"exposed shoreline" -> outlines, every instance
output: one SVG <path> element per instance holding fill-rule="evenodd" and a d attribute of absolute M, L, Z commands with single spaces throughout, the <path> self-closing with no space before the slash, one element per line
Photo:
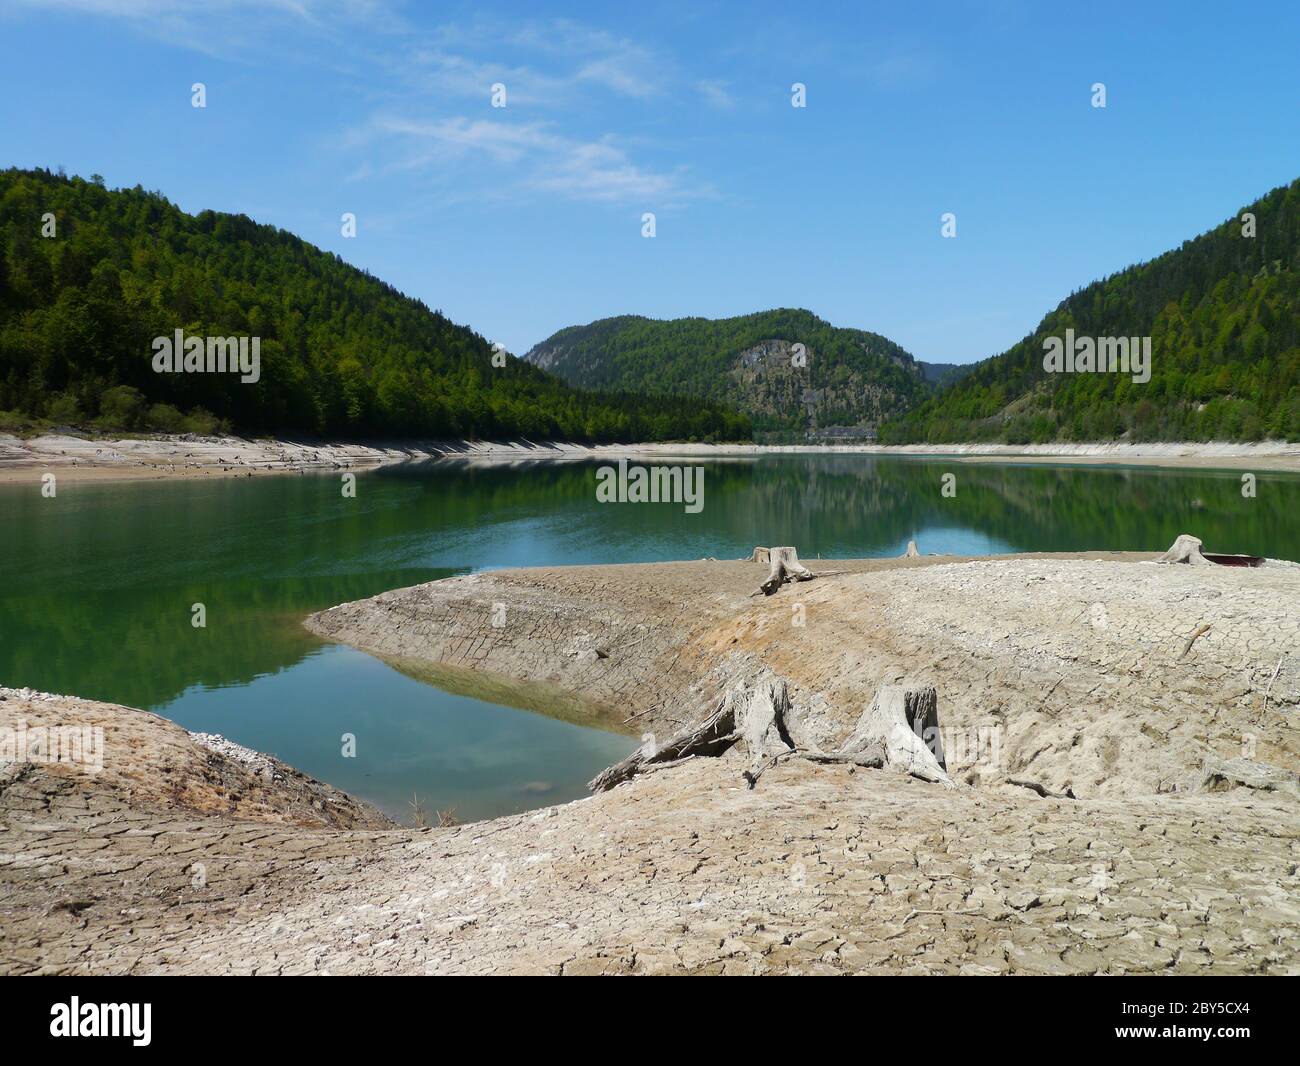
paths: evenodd
<path fill-rule="evenodd" d="M 1300 843 L 1300 567 L 1155 566 L 1140 553 L 813 561 L 821 576 L 762 598 L 749 595 L 767 568 L 758 562 L 714 561 L 496 571 L 396 590 L 311 616 L 310 629 L 371 651 L 557 690 L 638 731 L 666 735 L 697 718 L 726 686 L 769 675 L 789 681 L 796 744 L 833 751 L 876 686 L 909 677 L 936 685 L 943 725 L 958 739 L 989 728 L 1001 739 L 997 757 L 949 746 L 950 790 L 893 771 L 786 759 L 746 788 L 740 752 L 690 759 L 577 802 L 449 829 L 373 829 L 283 796 L 254 753 L 209 744 L 152 714 L 74 699 L 0 690 L 0 721 L 102 722 L 109 737 L 103 774 L 50 765 L 0 763 L 0 973 L 1294 973 L 1300 971 L 1300 903 L 1293 888 Z M 1042 798 L 1016 780 L 1024 779 L 1079 798 Z"/>
<path fill-rule="evenodd" d="M 1150 792 L 1197 770 L 1207 754 L 1224 754 L 1247 732 L 1263 738 L 1263 725 L 1241 699 L 1267 682 L 1275 664 L 1285 662 L 1270 694 L 1274 708 L 1300 701 L 1300 565 L 1273 560 L 1260 569 L 1153 565 L 1156 554 L 1096 552 L 807 561 L 822 577 L 764 597 L 751 595 L 766 571 L 765 564 L 728 560 L 515 569 L 468 574 L 384 593 L 314 614 L 305 623 L 313 633 L 395 662 L 471 672 L 563 693 L 585 705 L 589 721 L 663 736 L 706 716 L 727 689 L 763 671 L 785 678 L 814 745 L 829 751 L 888 677 L 930 676 L 943 695 L 943 718 L 949 726 L 975 729 L 990 706 L 1038 708 L 1029 725 L 1007 729 L 1006 746 L 1019 771 L 1060 792 L 1070 788 L 1080 795 Z M 1123 738 L 1115 761 L 1066 749 L 1066 734 L 1100 727 Z M 1151 744 L 1150 729 L 1172 738 L 1175 718 L 1191 724 L 1213 707 L 1216 726 L 1200 721 L 1179 750 Z M 1287 727 L 1285 744 L 1269 761 L 1300 771 L 1300 731 Z M 1062 703 L 1055 720 L 1043 720 L 1037 689 L 1049 676 Z M 1211 627 L 1197 642 L 1196 655 L 1177 655 L 1188 636 L 1205 623 Z"/>
<path fill-rule="evenodd" d="M 1300 472 L 1300 444 L 1274 442 L 1253 444 L 1201 443 L 1007 445 L 985 444 L 890 446 L 858 444 L 835 445 L 675 444 L 585 445 L 562 443 L 440 441 L 319 443 L 287 440 L 252 440 L 238 437 L 154 436 L 116 439 L 50 434 L 25 439 L 0 433 L 0 484 L 39 481 L 46 472 L 67 480 L 150 480 L 345 472 L 408 462 L 435 460 L 491 464 L 541 461 L 634 458 L 653 460 L 753 459 L 764 455 L 853 455 L 887 457 L 949 458 L 953 461 L 1145 466 L 1173 468 Z"/>

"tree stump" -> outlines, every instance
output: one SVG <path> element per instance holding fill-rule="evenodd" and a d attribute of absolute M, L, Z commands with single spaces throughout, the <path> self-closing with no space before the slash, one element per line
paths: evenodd
<path fill-rule="evenodd" d="M 767 760 L 795 750 L 786 731 L 785 716 L 790 709 L 790 704 L 786 682 L 778 677 L 758 684 L 749 691 L 735 690 L 727 696 L 735 702 L 735 731 L 745 744 L 748 751 L 751 772 L 758 771 Z"/>
<path fill-rule="evenodd" d="M 932 687 L 882 686 L 840 751 L 830 753 L 795 746 L 787 727 L 792 708 L 786 681 L 766 670 L 758 678 L 737 683 L 722 697 L 713 713 L 699 726 L 680 731 L 664 744 L 649 751 L 642 749 L 602 772 L 588 786 L 592 792 L 602 792 L 642 774 L 673 766 L 697 756 L 720 756 L 738 742 L 743 742 L 748 761 L 741 773 L 751 790 L 765 771 L 787 757 L 802 757 L 818 763 L 847 763 L 874 768 L 892 766 L 915 777 L 951 788 L 956 787 L 948 775 L 939 730 L 936 690 Z"/>
<path fill-rule="evenodd" d="M 907 548 L 902 558 L 915 558 L 920 556 L 915 540 L 908 540 Z"/>
<path fill-rule="evenodd" d="M 1159 563 L 1179 563 L 1195 565 L 1214 565 L 1202 553 L 1202 541 L 1188 534 L 1180 534 L 1169 549 L 1155 561 Z"/>
<path fill-rule="evenodd" d="M 1213 755 L 1204 759 L 1200 781 L 1195 785 L 1195 791 L 1224 791 L 1238 786 L 1268 791 L 1278 791 L 1300 797 L 1300 775 L 1287 769 L 1243 758 L 1224 759 Z"/>
<path fill-rule="evenodd" d="M 864 711 L 852 733 L 841 749 L 841 754 L 874 753 L 883 748 L 886 763 L 921 779 L 942 784 L 950 788 L 955 786 L 947 774 L 939 728 L 936 691 L 934 687 L 911 688 L 888 685 L 879 688 L 871 705 Z"/>
<path fill-rule="evenodd" d="M 767 579 L 751 595 L 761 595 L 769 596 L 776 592 L 787 581 L 804 581 L 813 579 L 815 575 L 800 563 L 796 548 L 787 546 L 768 548 L 770 568 Z M 762 549 L 755 548 L 755 556 Z"/>

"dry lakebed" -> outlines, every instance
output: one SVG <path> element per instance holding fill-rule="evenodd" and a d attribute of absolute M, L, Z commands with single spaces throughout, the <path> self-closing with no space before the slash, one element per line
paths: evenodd
<path fill-rule="evenodd" d="M 275 760 L 139 710 L 27 690 L 0 689 L 0 732 L 71 726 L 103 729 L 102 770 L 10 752 L 0 764 L 0 971 L 8 973 L 1297 973 L 1300 962 L 1300 565 L 1269 561 L 1258 567 L 1156 564 L 1157 554 L 1091 554 L 802 561 L 817 576 L 758 593 L 770 564 L 760 559 L 506 570 L 448 578 L 340 605 L 307 618 L 307 627 L 446 686 L 625 730 L 637 754 L 596 780 L 590 798 L 525 814 L 445 828 L 398 828 L 367 806 Z"/>

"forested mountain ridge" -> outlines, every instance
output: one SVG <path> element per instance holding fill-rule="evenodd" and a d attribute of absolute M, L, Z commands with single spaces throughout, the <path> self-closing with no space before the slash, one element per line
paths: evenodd
<path fill-rule="evenodd" d="M 1072 294 L 1042 320 L 1034 332 L 1006 352 L 978 364 L 968 375 L 882 428 L 881 440 L 887 443 L 992 441 L 1021 442 L 1124 440 L 1132 441 L 1300 439 L 1300 182 L 1272 191 L 1217 227 L 1148 262 L 1133 266 Z M 1124 373 L 1047 373 L 1043 367 L 1045 337 L 1064 337 L 1068 328 L 1080 337 L 1151 337 L 1151 379 L 1143 383 Z"/>
<path fill-rule="evenodd" d="M 802 437 L 807 430 L 836 426 L 873 427 L 886 416 L 904 410 L 929 392 L 922 368 L 905 349 L 884 337 L 867 331 L 835 327 L 804 309 L 776 309 L 725 319 L 686 318 L 661 321 L 631 314 L 564 328 L 531 349 L 523 358 L 577 386 L 700 397 L 732 406 L 752 416 L 756 433 L 769 436 Z"/>
<path fill-rule="evenodd" d="M 599 441 L 750 438 L 749 419 L 714 405 L 672 396 L 656 400 L 579 391 L 513 356 L 497 367 L 485 339 L 366 273 L 276 227 L 257 224 L 246 216 L 211 212 L 188 215 L 160 195 L 139 188 L 108 190 L 97 177 L 87 180 L 41 170 L 0 169 L 0 410 L 69 423 L 94 422 L 113 429 L 208 430 L 225 425 L 244 432 L 291 432 L 424 438 L 505 437 Z M 260 337 L 260 378 L 251 384 L 230 373 L 155 373 L 153 340 L 180 330 L 187 336 Z"/>
<path fill-rule="evenodd" d="M 933 362 L 918 360 L 923 372 L 925 380 L 934 385 L 942 387 L 955 383 L 971 371 L 975 364 L 954 364 Z"/>

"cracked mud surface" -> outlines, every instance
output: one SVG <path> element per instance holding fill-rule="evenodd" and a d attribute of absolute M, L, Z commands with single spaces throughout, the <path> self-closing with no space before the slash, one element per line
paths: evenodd
<path fill-rule="evenodd" d="M 614 972 L 1300 973 L 1300 802 L 1293 790 L 1197 789 L 1204 758 L 1248 755 L 1292 774 L 1300 764 L 1300 569 L 1157 567 L 1126 555 L 979 560 L 806 561 L 814 571 L 846 570 L 760 598 L 747 597 L 766 569 L 758 564 L 715 562 L 497 572 L 404 589 L 313 616 L 312 628 L 392 659 L 507 677 L 580 697 L 584 713 L 652 733 L 695 719 L 732 680 L 762 668 L 788 678 L 803 740 L 829 748 L 845 735 L 877 685 L 907 676 L 935 683 L 956 790 L 948 791 L 892 772 L 783 761 L 746 790 L 738 752 L 662 770 L 581 802 L 453 829 L 383 829 L 298 781 L 268 781 L 152 714 L 83 701 L 0 694 L 0 723 L 99 720 L 109 739 L 104 772 L 12 763 L 0 779 L 0 964 L 2 972 L 383 973 Z M 1006 780 L 1031 779 L 1080 799 L 1045 799 Z M 494 603 L 505 603 L 505 625 L 492 626 Z"/>

